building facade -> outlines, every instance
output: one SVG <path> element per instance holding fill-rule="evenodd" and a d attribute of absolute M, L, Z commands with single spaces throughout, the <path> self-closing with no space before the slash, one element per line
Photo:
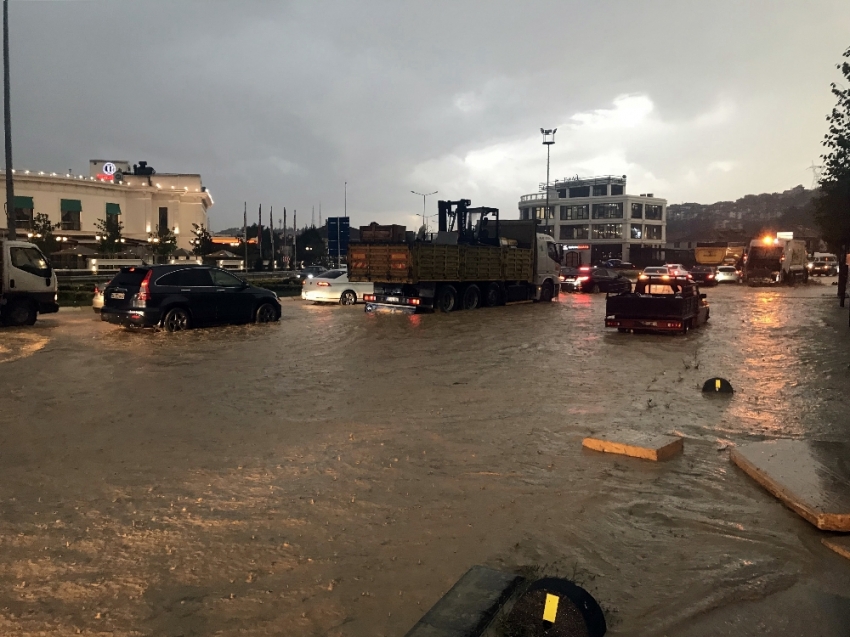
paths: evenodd
<path fill-rule="evenodd" d="M 76 244 L 95 244 L 98 233 L 97 221 L 111 223 L 117 220 L 123 224 L 122 237 L 144 243 L 161 228 L 168 228 L 176 234 L 178 247 L 191 251 L 192 223 L 208 226 L 208 210 L 214 203 L 210 194 L 203 185 L 199 174 L 158 174 L 144 162 L 131 167 L 127 161 L 91 160 L 89 175 L 60 174 L 19 170 L 14 170 L 15 217 L 18 238 L 24 238 L 32 230 L 33 220 L 40 213 L 46 214 L 51 222 L 58 225 L 54 234 Z M 0 235 L 6 236 L 7 219 L 4 214 L 0 220 Z M 5 180 L 3 180 L 0 197 L 5 201 Z"/>
<path fill-rule="evenodd" d="M 666 240 L 666 200 L 650 194 L 635 195 L 626 193 L 626 177 L 605 176 L 601 177 L 566 179 L 549 185 L 549 206 L 547 212 L 545 184 L 541 192 L 522 196 L 519 205 L 520 219 L 538 219 L 541 228 L 553 236 L 562 246 L 565 265 L 591 264 L 610 259 L 638 262 L 655 260 Z"/>

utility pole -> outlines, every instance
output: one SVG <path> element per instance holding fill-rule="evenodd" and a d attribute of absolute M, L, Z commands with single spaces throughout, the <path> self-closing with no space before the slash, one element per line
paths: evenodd
<path fill-rule="evenodd" d="M 421 193 L 411 190 L 412 194 L 423 197 L 423 205 L 422 224 L 425 228 L 425 232 L 427 232 L 426 207 L 426 197 L 431 195 L 438 194 L 438 190 L 430 193 Z"/>
<path fill-rule="evenodd" d="M 247 202 L 244 202 L 243 206 L 243 229 L 244 251 L 244 271 L 247 272 L 248 268 L 248 249 L 247 226 Z"/>
<path fill-rule="evenodd" d="M 548 234 L 549 220 L 549 199 L 550 159 L 550 147 L 555 143 L 554 136 L 558 129 L 545 129 L 541 128 L 540 131 L 543 136 L 543 143 L 547 148 L 546 188 L 546 206 L 544 212 L 544 217 L 546 221 L 546 228 Z"/>
<path fill-rule="evenodd" d="M 9 35 L 8 30 L 8 0 L 3 0 L 3 44 L 4 66 L 4 117 L 5 139 L 5 170 L 6 192 L 7 235 L 10 240 L 17 239 L 16 227 L 14 197 L 13 171 L 11 133 L 10 90 Z"/>
<path fill-rule="evenodd" d="M 347 180 L 344 184 L 344 216 L 348 218 L 347 211 Z"/>
<path fill-rule="evenodd" d="M 287 224 L 287 212 L 286 207 L 284 207 L 283 220 L 283 236 L 284 256 L 288 247 Z M 290 257 L 288 269 L 292 269 L 292 258 Z"/>
<path fill-rule="evenodd" d="M 293 227 L 294 225 L 293 234 L 293 259 L 297 270 L 297 210 L 293 210 Z"/>
<path fill-rule="evenodd" d="M 275 255 L 274 242 L 274 227 L 273 210 L 273 206 L 270 206 L 269 216 L 270 228 L 270 245 L 271 253 L 270 270 L 274 270 L 276 267 Z"/>

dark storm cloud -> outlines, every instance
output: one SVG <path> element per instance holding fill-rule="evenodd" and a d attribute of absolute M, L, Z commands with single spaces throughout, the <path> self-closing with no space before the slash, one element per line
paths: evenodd
<path fill-rule="evenodd" d="M 545 175 L 544 155 L 537 132 L 542 125 L 560 128 L 552 157 L 552 175 L 628 173 L 632 191 L 652 190 L 672 200 L 713 200 L 808 183 L 805 166 L 818 155 L 835 63 L 848 43 L 846 32 L 850 10 L 845 2 L 453 2 L 15 2 L 11 3 L 15 164 L 22 168 L 85 171 L 88 158 L 147 159 L 160 171 L 200 172 L 216 200 L 211 220 L 217 229 L 240 222 L 244 199 L 253 213 L 258 203 L 299 210 L 300 221 L 321 201 L 325 216 L 341 212 L 344 180 L 349 182 L 349 209 L 355 222 L 400 220 L 411 225 L 419 204 L 410 189 L 439 190 L 448 197 L 468 196 L 513 215 L 519 195 L 533 191 Z"/>

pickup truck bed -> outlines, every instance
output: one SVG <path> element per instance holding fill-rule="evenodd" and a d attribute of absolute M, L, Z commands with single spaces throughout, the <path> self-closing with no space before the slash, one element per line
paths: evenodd
<path fill-rule="evenodd" d="M 690 329 L 706 322 L 709 317 L 709 308 L 704 295 L 699 293 L 698 287 L 691 281 L 679 280 L 649 281 L 647 277 L 641 277 L 634 292 L 626 292 L 608 297 L 606 303 L 606 327 L 617 327 L 622 332 L 633 330 L 638 331 L 668 331 L 685 333 Z M 650 293 L 651 286 L 668 288 L 671 293 Z"/>

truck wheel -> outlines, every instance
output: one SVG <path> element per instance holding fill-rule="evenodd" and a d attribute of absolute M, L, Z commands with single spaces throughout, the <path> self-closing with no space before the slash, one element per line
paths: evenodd
<path fill-rule="evenodd" d="M 684 321 L 682 325 L 681 332 L 683 335 L 687 335 L 690 328 L 690 321 Z"/>
<path fill-rule="evenodd" d="M 447 313 L 456 309 L 457 303 L 457 293 L 455 288 L 450 285 L 445 285 L 438 288 L 435 298 L 435 307 L 441 311 Z"/>
<path fill-rule="evenodd" d="M 592 287 L 591 291 L 593 294 L 597 294 L 601 292 L 601 290 L 598 284 L 594 284 Z"/>
<path fill-rule="evenodd" d="M 543 286 L 541 290 L 540 301 L 543 302 L 550 302 L 553 300 L 554 292 L 553 286 L 551 282 L 547 281 Z"/>
<path fill-rule="evenodd" d="M 471 310 L 476 309 L 480 306 L 481 296 L 480 288 L 476 284 L 468 285 L 464 291 L 462 301 L 462 308 L 466 310 Z"/>
<path fill-rule="evenodd" d="M 498 284 L 493 282 L 488 285 L 485 293 L 484 302 L 487 307 L 494 307 L 501 304 L 501 291 Z"/>
<path fill-rule="evenodd" d="M 10 304 L 4 314 L 4 323 L 10 326 L 15 326 L 34 325 L 37 317 L 37 311 L 33 304 L 25 301 L 18 301 Z"/>

